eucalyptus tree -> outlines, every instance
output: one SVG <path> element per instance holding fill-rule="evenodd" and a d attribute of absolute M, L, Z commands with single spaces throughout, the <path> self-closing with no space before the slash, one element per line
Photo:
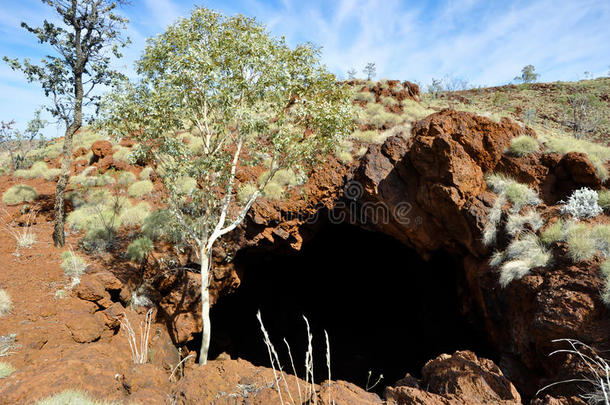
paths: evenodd
<path fill-rule="evenodd" d="M 38 82 L 51 102 L 47 109 L 57 120 L 65 125 L 65 134 L 62 153 L 61 173 L 56 188 L 54 211 L 55 223 L 53 237 L 55 246 L 63 246 L 65 242 L 64 226 L 65 214 L 65 190 L 68 182 L 71 162 L 73 137 L 83 125 L 83 108 L 98 103 L 100 97 L 93 90 L 100 85 L 109 85 L 121 75 L 118 71 L 111 69 L 111 56 L 121 58 L 120 48 L 130 42 L 121 35 L 126 26 L 127 20 L 114 12 L 118 5 L 125 4 L 125 0 L 40 0 L 54 9 L 58 22 L 50 22 L 45 19 L 41 27 L 32 27 L 22 21 L 22 27 L 36 36 L 40 44 L 48 44 L 56 53 L 42 57 L 40 64 L 34 64 L 27 58 L 21 62 L 16 59 L 3 58 L 13 69 L 22 71 L 29 82 Z"/>
<path fill-rule="evenodd" d="M 363 72 L 366 76 L 368 81 L 372 80 L 375 77 L 376 73 L 376 65 L 374 62 L 370 62 L 368 63 L 367 63 L 363 70 Z"/>
<path fill-rule="evenodd" d="M 141 79 L 136 83 L 125 83 L 124 87 L 109 96 L 102 120 L 109 132 L 116 136 L 133 136 L 139 141 L 139 153 L 152 159 L 169 193 L 168 204 L 178 227 L 183 230 L 187 240 L 201 261 L 201 302 L 203 333 L 199 362 L 204 365 L 207 361 L 211 329 L 209 314 L 209 290 L 213 248 L 216 242 L 239 225 L 266 185 L 279 169 L 288 168 L 304 173 L 333 149 L 334 145 L 353 130 L 355 115 L 348 88 L 339 84 L 319 61 L 319 50 L 308 44 L 290 47 L 281 39 L 273 37 L 256 20 L 240 15 L 227 17 L 206 8 L 196 8 L 190 17 L 178 21 L 164 33 L 150 40 L 137 66 Z M 247 198 L 236 199 L 236 189 L 246 186 L 237 180 L 240 169 L 265 164 L 269 171 L 262 181 L 249 183 Z M 192 144 L 186 145 L 177 134 L 188 129 L 198 138 L 197 148 Z M 188 190 L 180 186 L 185 178 L 196 179 L 197 187 Z"/>

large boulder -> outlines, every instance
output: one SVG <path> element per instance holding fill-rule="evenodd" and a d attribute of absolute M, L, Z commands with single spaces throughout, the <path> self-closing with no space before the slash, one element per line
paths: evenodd
<path fill-rule="evenodd" d="M 477 357 L 474 353 L 467 351 L 457 351 L 453 355 L 443 354 L 425 364 L 422 370 L 422 379 L 419 381 L 409 376 L 401 380 L 391 387 L 387 387 L 384 395 L 389 405 L 409 405 L 413 404 L 428 405 L 481 405 L 485 404 L 512 405 L 521 404 L 521 398 L 515 387 L 502 373 L 499 367 L 490 360 Z"/>

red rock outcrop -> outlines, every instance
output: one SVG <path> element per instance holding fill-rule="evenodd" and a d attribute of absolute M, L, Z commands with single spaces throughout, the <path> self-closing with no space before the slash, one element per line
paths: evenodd
<path fill-rule="evenodd" d="M 492 404 L 515 405 L 521 404 L 521 398 L 515 387 L 502 373 L 499 367 L 489 360 L 478 358 L 474 353 L 466 351 L 458 351 L 452 355 L 444 354 L 426 363 L 422 370 L 422 379 L 418 380 L 408 375 L 393 386 L 386 388 L 384 395 L 388 405 L 408 405 L 412 404 L 431 405 L 475 405 Z"/>
<path fill-rule="evenodd" d="M 400 134 L 387 139 L 383 145 L 372 145 L 357 165 L 346 167 L 333 160 L 318 168 L 303 189 L 307 199 L 296 196 L 284 202 L 259 201 L 252 209 L 246 221 L 214 253 L 216 264 L 212 285 L 213 300 L 239 286 L 240 272 L 228 258 L 243 248 L 298 250 L 308 238 L 315 237 L 316 225 L 306 221 L 322 210 L 336 208 L 339 202 L 348 202 L 347 209 L 355 210 L 357 222 L 362 227 L 389 235 L 415 249 L 422 257 L 429 257 L 439 250 L 450 252 L 462 262 L 463 278 L 462 313 L 483 329 L 498 356 L 503 373 L 489 363 L 459 355 L 437 361 L 449 370 L 459 361 L 488 375 L 495 375 L 495 381 L 513 381 L 525 398 L 531 398 L 541 386 L 581 371 L 576 363 L 560 356 L 549 358 L 548 354 L 561 346 L 552 343 L 553 339 L 565 337 L 576 338 L 602 349 L 609 348 L 607 332 L 610 328 L 608 311 L 599 298 L 602 283 L 596 262 L 574 264 L 562 259 L 565 248 L 559 244 L 556 261 L 546 269 L 535 269 L 503 290 L 498 284 L 498 275 L 487 263 L 491 251 L 481 243 L 482 232 L 495 197 L 485 186 L 484 175 L 496 171 L 508 174 L 538 190 L 547 207 L 542 206 L 543 216 L 550 218 L 557 215 L 556 202 L 576 187 L 587 185 L 597 187 L 601 182 L 586 156 L 537 153 L 527 157 L 515 157 L 505 153 L 512 138 L 525 134 L 535 136 L 532 131 L 506 119 L 498 123 L 471 113 L 443 110 L 416 123 L 411 134 Z M 198 310 L 198 276 L 187 276 L 188 282 L 174 284 L 186 288 L 171 292 L 177 275 L 164 275 L 157 285 L 162 294 L 162 307 L 169 319 L 174 338 L 182 344 L 200 330 Z M 500 395 L 502 401 L 519 401 L 508 384 L 504 386 L 512 396 Z M 381 206 L 389 212 L 387 219 L 380 221 L 374 208 Z M 442 391 L 428 393 L 431 402 Z M 473 381 L 487 381 L 478 374 Z M 187 302 L 188 308 L 179 307 Z"/>

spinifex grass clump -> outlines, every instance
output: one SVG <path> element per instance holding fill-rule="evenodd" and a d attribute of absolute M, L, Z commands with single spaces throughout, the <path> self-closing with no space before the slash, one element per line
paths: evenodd
<path fill-rule="evenodd" d="M 153 244 L 152 240 L 145 236 L 139 238 L 135 240 L 128 246 L 127 251 L 127 255 L 129 258 L 131 260 L 139 263 L 145 260 L 148 255 L 153 248 Z"/>
<path fill-rule="evenodd" d="M 512 139 L 510 144 L 509 151 L 512 154 L 521 157 L 537 152 L 539 150 L 540 146 L 537 140 L 530 136 L 526 135 L 522 135 Z"/>
<path fill-rule="evenodd" d="M 35 200 L 38 198 L 38 194 L 35 188 L 29 186 L 24 184 L 19 184 L 12 187 L 5 191 L 2 197 L 3 202 L 8 205 L 16 205 L 25 202 L 30 202 Z"/>

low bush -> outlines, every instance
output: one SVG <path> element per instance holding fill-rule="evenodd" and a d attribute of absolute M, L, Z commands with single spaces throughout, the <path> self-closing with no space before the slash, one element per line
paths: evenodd
<path fill-rule="evenodd" d="M 105 173 L 95 178 L 95 186 L 104 186 L 109 185 L 117 183 L 116 182 L 115 178 L 111 175 L 107 173 Z"/>
<path fill-rule="evenodd" d="M 358 91 L 360 92 L 356 92 L 354 96 L 354 100 L 359 101 L 364 101 L 368 103 L 373 103 L 376 101 L 376 97 L 374 93 L 367 91 Z"/>
<path fill-rule="evenodd" d="M 568 199 L 567 203 L 561 207 L 561 211 L 562 213 L 571 215 L 576 218 L 580 219 L 587 218 L 591 218 L 595 217 L 603 212 L 602 208 L 598 205 L 598 195 L 595 191 L 585 187 L 574 191 Z"/>
<path fill-rule="evenodd" d="M 602 253 L 604 257 L 610 256 L 610 225 L 604 224 L 598 224 L 593 227 L 591 231 L 591 235 L 595 242 L 596 249 Z"/>
<path fill-rule="evenodd" d="M 264 197 L 265 197 L 272 200 L 279 200 L 283 198 L 285 191 L 284 187 L 281 185 L 273 181 L 271 181 L 264 187 L 263 192 Z"/>
<path fill-rule="evenodd" d="M 512 241 L 504 253 L 504 261 L 500 268 L 500 277 L 499 282 L 502 287 L 505 287 L 515 279 L 519 279 L 528 273 L 533 268 L 546 266 L 551 259 L 551 254 L 544 246 L 535 234 L 530 233 L 520 238 Z"/>
<path fill-rule="evenodd" d="M 519 183 L 513 179 L 502 174 L 494 173 L 486 176 L 486 183 L 495 193 L 505 195 L 507 200 L 512 204 L 511 212 L 518 212 L 522 206 L 534 206 L 540 204 L 541 201 L 536 191 L 524 184 Z"/>
<path fill-rule="evenodd" d="M 153 183 L 149 180 L 141 180 L 134 183 L 128 188 L 128 192 L 129 196 L 133 197 L 138 198 L 145 196 L 149 194 L 153 191 L 154 187 Z"/>
<path fill-rule="evenodd" d="M 0 361 L 0 379 L 6 378 L 7 377 L 11 375 L 15 370 L 15 368 L 10 364 L 6 362 Z"/>
<path fill-rule="evenodd" d="M 180 226 L 176 222 L 174 215 L 168 210 L 163 209 L 152 212 L 148 217 L 144 219 L 141 229 L 142 230 L 142 234 L 154 241 L 163 239 L 164 240 L 175 243 L 182 240 L 182 235 Z"/>
<path fill-rule="evenodd" d="M 383 134 L 373 130 L 368 130 L 364 131 L 356 130 L 351 136 L 351 138 L 363 143 L 367 143 L 380 144 L 384 142 L 387 137 Z"/>
<path fill-rule="evenodd" d="M 153 171 L 153 168 L 151 167 L 146 167 L 140 172 L 139 177 L 139 179 L 142 180 L 150 180 L 150 177 Z"/>
<path fill-rule="evenodd" d="M 127 249 L 127 255 L 130 260 L 140 263 L 145 259 L 153 248 L 153 243 L 151 239 L 145 236 L 137 239 L 130 243 Z"/>
<path fill-rule="evenodd" d="M 496 241 L 497 231 L 499 225 L 502 217 L 502 208 L 506 202 L 506 197 L 504 193 L 499 193 L 497 196 L 495 201 L 488 214 L 488 218 L 483 230 L 483 241 L 484 245 L 488 246 L 492 244 Z"/>
<path fill-rule="evenodd" d="M 572 223 L 567 226 L 566 233 L 566 240 L 568 244 L 568 254 L 574 262 L 578 262 L 591 259 L 593 258 L 596 252 L 596 244 L 592 234 L 591 229 L 587 224 L 581 223 Z"/>
<path fill-rule="evenodd" d="M 116 160 L 122 161 L 127 163 L 131 163 L 132 162 L 131 157 L 131 149 L 126 147 L 121 146 L 117 146 L 114 152 L 113 153 L 113 158 Z"/>
<path fill-rule="evenodd" d="M 374 127 L 379 129 L 385 127 L 383 126 L 389 127 L 396 125 L 402 122 L 403 118 L 399 115 L 387 112 L 382 104 L 368 104 L 364 111 L 360 115 L 358 122 L 365 125 L 371 125 Z"/>
<path fill-rule="evenodd" d="M 605 211 L 606 211 L 610 210 L 610 190 L 608 190 L 604 189 L 597 192 L 598 196 L 598 197 L 597 201 L 600 207 Z"/>
<path fill-rule="evenodd" d="M 0 317 L 8 313 L 12 310 L 13 305 L 12 300 L 6 290 L 0 288 Z"/>
<path fill-rule="evenodd" d="M 38 194 L 35 188 L 29 186 L 24 184 L 18 184 L 10 188 L 3 194 L 2 199 L 3 202 L 8 205 L 16 205 L 25 202 L 30 202 L 35 200 L 38 198 Z"/>
<path fill-rule="evenodd" d="M 380 100 L 383 105 L 388 106 L 395 106 L 399 104 L 399 103 L 394 97 L 390 96 L 382 96 Z"/>
<path fill-rule="evenodd" d="M 237 200 L 243 205 L 247 204 L 247 203 L 254 193 L 256 192 L 257 188 L 253 183 L 246 183 L 241 185 L 240 185 L 237 192 Z"/>
<path fill-rule="evenodd" d="M 78 277 L 83 274 L 88 266 L 85 260 L 70 250 L 69 250 L 62 253 L 61 258 L 62 259 L 61 266 L 66 276 L 79 278 Z"/>
<path fill-rule="evenodd" d="M 48 168 L 47 164 L 43 161 L 38 161 L 33 164 L 28 170 L 22 169 L 14 171 L 14 176 L 24 178 L 30 179 L 35 178 L 43 178 L 47 180 L 52 180 L 56 177 L 61 173 L 61 169 L 52 168 Z"/>
<path fill-rule="evenodd" d="M 526 225 L 530 226 L 532 231 L 537 232 L 544 224 L 544 223 L 540 215 L 534 209 L 530 209 L 522 214 L 516 213 L 509 215 L 507 220 L 506 227 L 507 234 L 511 236 L 516 236 L 524 230 Z"/>
<path fill-rule="evenodd" d="M 72 205 L 73 208 L 77 208 L 81 206 L 86 203 L 86 201 L 83 195 L 78 191 L 71 191 L 67 193 L 66 194 L 66 200 L 70 201 Z"/>
<path fill-rule="evenodd" d="M 539 150 L 540 145 L 536 139 L 530 136 L 526 135 L 522 135 L 512 139 L 510 144 L 509 151 L 512 154 L 520 157 L 528 155 L 534 153 Z"/>
<path fill-rule="evenodd" d="M 126 226 L 130 226 L 141 225 L 145 219 L 149 216 L 151 212 L 151 208 L 149 204 L 145 202 L 142 202 L 134 206 L 126 208 L 122 210 L 119 217 L 121 225 Z"/>
<path fill-rule="evenodd" d="M 197 185 L 197 180 L 194 178 L 186 176 L 185 176 L 176 180 L 176 186 L 179 192 L 183 194 L 189 195 L 190 194 L 196 189 Z M 145 181 L 147 180 L 143 180 L 141 181 Z"/>
<path fill-rule="evenodd" d="M 410 99 L 405 99 L 400 103 L 403 109 L 402 118 L 405 122 L 411 123 L 415 121 L 418 121 L 427 116 L 431 114 L 436 111 L 431 109 L 425 108 L 423 104 Z"/>
<path fill-rule="evenodd" d="M 130 172 L 126 171 L 123 171 L 119 173 L 117 180 L 119 184 L 124 185 L 129 185 L 135 182 L 137 178 L 136 179 L 136 175 Z"/>
<path fill-rule="evenodd" d="M 335 145 L 334 152 L 335 156 L 343 163 L 347 164 L 353 161 L 352 151 L 353 149 L 353 144 L 350 140 L 346 139 L 342 139 Z"/>
<path fill-rule="evenodd" d="M 381 133 L 384 139 L 384 142 L 387 138 L 401 134 L 407 139 L 411 137 L 411 133 L 412 127 L 410 123 L 404 123 L 395 126 Z"/>
<path fill-rule="evenodd" d="M 562 240 L 564 236 L 564 221 L 560 219 L 559 220 L 542 231 L 540 238 L 543 243 L 547 246 L 551 245 Z"/>

